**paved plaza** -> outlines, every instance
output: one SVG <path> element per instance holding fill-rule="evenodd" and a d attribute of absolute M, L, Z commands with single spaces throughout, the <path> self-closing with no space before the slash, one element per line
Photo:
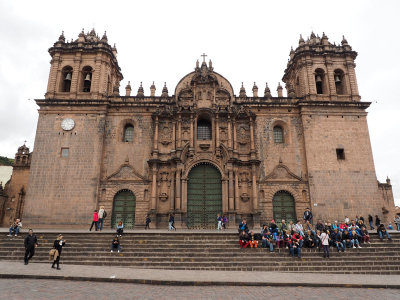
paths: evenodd
<path fill-rule="evenodd" d="M 235 299 L 305 299 L 309 300 L 316 299 L 350 299 L 354 300 L 381 299 L 381 300 L 388 299 L 393 300 L 400 299 L 400 295 L 399 290 L 391 289 L 371 289 L 349 288 L 273 287 L 197 286 L 142 285 L 138 284 L 116 283 L 83 282 L 48 280 L 20 279 L 0 279 L 0 300 L 5 299 L 21 300 L 70 299 L 100 300 L 101 299 L 159 299 Z"/>

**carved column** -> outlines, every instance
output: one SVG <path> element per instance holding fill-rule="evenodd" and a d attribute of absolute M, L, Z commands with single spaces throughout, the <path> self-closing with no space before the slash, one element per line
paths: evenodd
<path fill-rule="evenodd" d="M 219 147 L 219 118 L 217 113 L 215 121 L 215 136 L 216 144 L 216 148 Z"/>
<path fill-rule="evenodd" d="M 239 209 L 239 204 L 240 206 L 239 202 L 240 198 L 239 191 L 239 183 L 238 170 L 236 170 L 235 173 L 235 194 L 234 192 L 235 196 L 235 207 L 236 213 Z"/>
<path fill-rule="evenodd" d="M 250 119 L 250 138 L 251 152 L 253 152 L 255 148 L 254 143 L 254 122 L 251 116 Z"/>
<path fill-rule="evenodd" d="M 172 211 L 174 210 L 175 202 L 175 194 L 174 183 L 175 185 L 174 176 L 174 172 L 171 172 L 170 189 L 170 210 Z"/>
<path fill-rule="evenodd" d="M 173 150 L 175 150 L 177 146 L 176 143 L 176 122 L 174 121 L 172 121 L 172 142 Z"/>
<path fill-rule="evenodd" d="M 180 148 L 182 147 L 181 142 L 181 129 L 182 121 L 181 116 L 180 114 L 178 119 L 177 140 L 177 145 L 178 143 L 177 147 Z"/>
<path fill-rule="evenodd" d="M 237 137 L 236 124 L 236 120 L 233 120 L 233 150 L 236 151 L 237 149 Z"/>
<path fill-rule="evenodd" d="M 228 188 L 229 206 L 229 211 L 235 210 L 234 209 L 234 181 L 233 172 L 231 169 L 229 172 L 229 181 Z"/>
<path fill-rule="evenodd" d="M 252 189 L 253 207 L 253 211 L 257 210 L 258 208 L 258 204 L 257 189 L 256 172 L 256 166 L 254 165 L 252 165 Z"/>
<path fill-rule="evenodd" d="M 187 212 L 187 179 L 182 179 L 182 210 L 183 212 Z"/>
<path fill-rule="evenodd" d="M 194 142 L 193 144 L 194 139 L 194 135 L 193 120 L 193 115 L 191 115 L 190 118 L 190 148 L 193 148 Z"/>
<path fill-rule="evenodd" d="M 223 212 L 227 212 L 228 210 L 228 180 L 224 179 L 223 181 L 222 179 L 222 206 Z"/>
<path fill-rule="evenodd" d="M 232 139 L 231 124 L 231 119 L 229 115 L 228 118 L 228 128 L 227 126 L 228 130 L 227 128 L 228 132 L 228 148 L 231 149 L 232 149 Z"/>
<path fill-rule="evenodd" d="M 175 206 L 176 211 L 181 209 L 181 172 L 180 168 L 177 168 L 176 175 L 176 182 L 175 180 L 176 188 Z"/>
<path fill-rule="evenodd" d="M 155 131 L 154 135 L 153 148 L 156 153 L 158 150 L 158 127 L 159 125 L 158 116 L 156 116 L 155 123 Z"/>
<path fill-rule="evenodd" d="M 155 166 L 153 166 L 152 171 L 152 185 L 151 202 L 151 208 L 152 210 L 156 210 L 157 194 L 157 167 Z"/>

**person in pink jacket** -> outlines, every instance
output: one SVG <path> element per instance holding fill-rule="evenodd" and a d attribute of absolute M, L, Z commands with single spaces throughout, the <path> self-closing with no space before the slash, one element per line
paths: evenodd
<path fill-rule="evenodd" d="M 99 230 L 98 229 L 98 222 L 99 218 L 97 210 L 94 210 L 92 223 L 90 227 L 90 230 L 88 231 L 91 231 L 93 227 L 94 224 L 95 226 L 95 231 Z"/>

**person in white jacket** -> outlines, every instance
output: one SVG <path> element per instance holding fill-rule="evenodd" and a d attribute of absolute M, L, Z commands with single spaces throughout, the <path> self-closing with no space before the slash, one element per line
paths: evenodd
<path fill-rule="evenodd" d="M 295 231 L 300 233 L 301 236 L 304 237 L 304 230 L 303 225 L 302 225 L 300 220 L 298 220 L 295 226 Z"/>
<path fill-rule="evenodd" d="M 321 241 L 322 247 L 323 245 L 324 254 L 324 258 L 329 258 L 329 236 L 326 229 L 323 229 L 323 231 L 319 237 Z"/>

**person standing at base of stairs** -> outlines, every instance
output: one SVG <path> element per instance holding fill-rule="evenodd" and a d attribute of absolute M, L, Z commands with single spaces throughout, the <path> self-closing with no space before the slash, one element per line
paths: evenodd
<path fill-rule="evenodd" d="M 56 249 L 53 262 L 51 268 L 55 268 L 55 264 L 57 264 L 57 270 L 60 270 L 59 263 L 62 250 L 62 247 L 65 246 L 66 242 L 66 240 L 63 240 L 63 238 L 62 234 L 59 234 L 56 240 L 54 241 L 53 248 Z"/>
<path fill-rule="evenodd" d="M 33 234 L 33 230 L 29 228 L 29 232 L 27 237 L 25 238 L 24 243 L 25 249 L 24 264 L 27 265 L 28 265 L 30 259 L 34 256 L 35 252 L 35 248 L 39 247 L 38 246 L 37 238 L 36 235 Z"/>
<path fill-rule="evenodd" d="M 98 229 L 98 224 L 99 216 L 97 210 L 94 210 L 93 215 L 93 217 L 91 225 L 89 231 L 91 231 L 93 227 L 94 225 L 95 227 L 95 231 L 99 230 Z"/>
<path fill-rule="evenodd" d="M 103 224 L 105 217 L 106 219 L 107 213 L 105 210 L 105 207 L 104 206 L 100 206 L 100 208 L 98 212 L 98 222 L 97 227 L 101 232 L 103 228 Z"/>
<path fill-rule="evenodd" d="M 217 214 L 217 230 L 222 230 L 222 218 L 220 214 Z"/>
<path fill-rule="evenodd" d="M 149 226 L 151 222 L 150 216 L 148 215 L 146 216 L 145 225 L 145 230 L 148 229 L 150 229 L 150 226 Z"/>
<path fill-rule="evenodd" d="M 174 216 L 175 215 L 171 214 L 169 216 L 169 229 L 168 229 L 169 231 L 174 230 L 176 231 L 176 228 L 174 226 Z"/>

